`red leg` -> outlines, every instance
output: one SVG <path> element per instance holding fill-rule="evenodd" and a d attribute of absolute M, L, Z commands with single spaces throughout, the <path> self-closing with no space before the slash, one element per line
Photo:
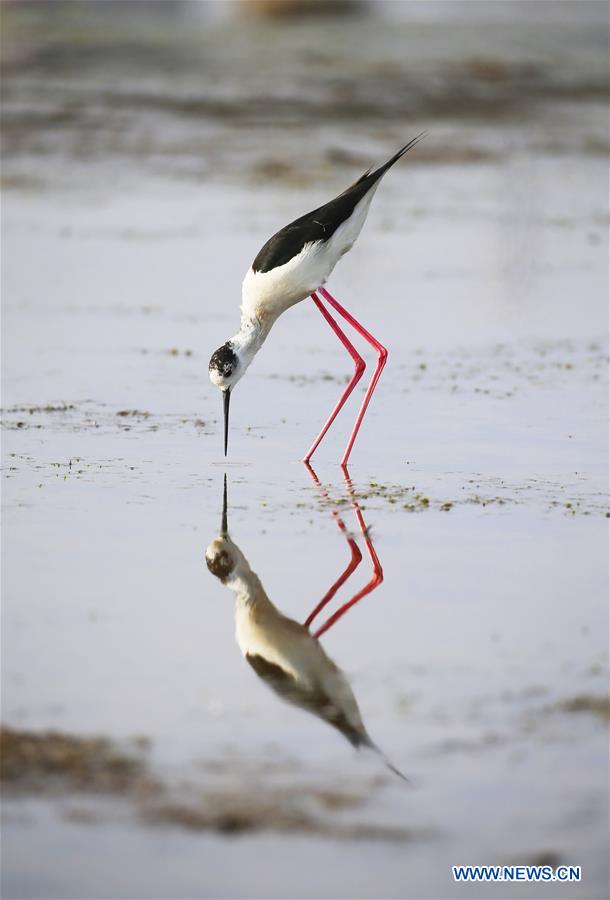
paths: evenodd
<path fill-rule="evenodd" d="M 325 288 L 319 288 L 320 292 L 327 301 L 360 334 L 378 351 L 378 360 L 376 368 L 368 388 L 341 462 L 341 466 L 346 466 L 355 440 L 369 403 L 387 359 L 388 353 L 386 348 L 375 338 L 343 307 L 333 298 Z"/>
<path fill-rule="evenodd" d="M 353 538 L 348 538 L 348 543 L 350 547 L 352 554 L 351 560 L 347 567 L 341 575 L 310 614 L 304 623 L 305 627 L 309 628 L 313 621 L 330 601 L 355 570 L 362 560 L 362 554 Z"/>
<path fill-rule="evenodd" d="M 356 569 L 362 559 L 362 554 L 354 539 L 350 537 L 344 522 L 338 514 L 336 510 L 332 509 L 332 514 L 335 519 L 340 530 L 345 536 L 351 551 L 351 560 L 347 567 L 336 582 L 334 583 L 308 617 L 304 624 L 308 629 L 312 622 Z M 305 464 L 317 486 L 321 489 L 326 499 L 329 499 L 327 492 L 323 488 L 313 468 L 307 463 Z"/>
<path fill-rule="evenodd" d="M 354 496 L 353 487 L 347 468 L 344 466 L 344 475 L 348 490 L 352 498 L 352 505 L 355 510 L 360 529 L 364 537 L 367 548 L 373 567 L 373 576 L 365 586 L 331 616 L 313 635 L 317 639 L 333 626 L 345 613 L 365 596 L 369 594 L 383 582 L 383 570 L 376 553 L 363 518 L 361 510 Z"/>
<path fill-rule="evenodd" d="M 355 363 L 355 371 L 350 381 L 319 434 L 305 456 L 304 463 L 308 462 L 344 404 L 362 376 L 366 367 L 365 362 L 340 327 L 314 292 L 311 297 L 325 319 L 347 349 Z"/>

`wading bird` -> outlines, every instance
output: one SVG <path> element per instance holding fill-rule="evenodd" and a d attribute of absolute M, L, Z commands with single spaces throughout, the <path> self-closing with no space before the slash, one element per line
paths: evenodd
<path fill-rule="evenodd" d="M 309 626 L 355 569 L 363 556 L 337 513 L 333 514 L 352 551 L 352 560 L 346 570 L 302 624 L 283 614 L 269 599 L 260 580 L 228 533 L 227 487 L 225 474 L 222 516 L 220 534 L 206 549 L 207 568 L 235 595 L 236 638 L 242 654 L 258 677 L 264 682 L 283 700 L 315 715 L 335 728 L 356 748 L 367 748 L 379 754 L 390 770 L 406 780 L 405 776 L 389 762 L 370 737 L 364 725 L 356 699 L 344 674 L 327 654 L 319 641 L 319 637 L 335 624 L 352 607 L 382 581 L 383 574 L 357 504 L 353 502 L 375 572 L 369 583 L 312 634 Z M 314 472 L 310 470 L 317 484 L 321 486 Z"/>
<path fill-rule="evenodd" d="M 285 226 L 267 241 L 256 257 L 243 282 L 240 330 L 212 354 L 209 366 L 210 380 L 222 390 L 224 418 L 224 453 L 227 454 L 230 397 L 235 384 L 241 379 L 264 342 L 277 318 L 290 307 L 310 296 L 326 321 L 342 342 L 355 363 L 355 371 L 345 390 L 304 459 L 309 460 L 365 371 L 365 362 L 321 300 L 319 295 L 370 344 L 374 347 L 378 355 L 376 368 L 366 393 L 340 464 L 346 465 L 363 418 L 387 358 L 387 349 L 351 315 L 324 287 L 337 262 L 353 245 L 364 225 L 371 201 L 383 176 L 424 135 L 418 135 L 398 151 L 390 160 L 374 171 L 369 170 L 336 198 Z"/>

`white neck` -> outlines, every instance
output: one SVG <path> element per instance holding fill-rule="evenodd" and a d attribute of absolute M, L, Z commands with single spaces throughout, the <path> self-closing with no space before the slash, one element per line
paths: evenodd
<path fill-rule="evenodd" d="M 242 316 L 240 325 L 240 329 L 229 341 L 240 360 L 243 374 L 264 342 L 269 332 L 269 328 L 265 329 L 257 318 L 248 316 Z"/>
<path fill-rule="evenodd" d="M 251 569 L 243 555 L 240 553 L 233 570 L 225 584 L 234 594 L 237 608 L 248 612 L 255 606 L 272 606 L 257 575 Z"/>

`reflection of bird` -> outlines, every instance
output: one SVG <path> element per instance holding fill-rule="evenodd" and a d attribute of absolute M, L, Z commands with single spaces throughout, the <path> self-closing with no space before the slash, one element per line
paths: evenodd
<path fill-rule="evenodd" d="M 282 614 L 268 597 L 258 577 L 251 569 L 244 555 L 228 535 L 227 512 L 227 490 L 225 478 L 221 533 L 206 549 L 206 560 L 209 571 L 235 594 L 236 638 L 244 657 L 258 676 L 284 700 L 317 716 L 338 730 L 356 748 L 367 747 L 382 755 L 371 739 L 363 723 L 357 702 L 344 674 L 327 655 L 317 638 L 310 633 L 307 627 Z M 383 757 L 388 767 L 401 777 L 405 777 Z"/>
<path fill-rule="evenodd" d="M 227 453 L 230 393 L 245 372 L 263 343 L 276 319 L 289 308 L 310 295 L 325 319 L 347 349 L 355 363 L 354 375 L 304 460 L 309 459 L 364 372 L 365 362 L 322 302 L 317 292 L 378 352 L 378 362 L 358 415 L 341 463 L 346 464 L 365 412 L 387 358 L 387 350 L 323 287 L 339 259 L 352 247 L 364 224 L 372 198 L 383 176 L 423 135 L 419 135 L 408 143 L 383 165 L 374 171 L 368 171 L 336 198 L 287 225 L 270 238 L 257 255 L 243 282 L 240 330 L 212 355 L 209 366 L 210 379 L 223 391 L 224 419 L 224 452 Z"/>

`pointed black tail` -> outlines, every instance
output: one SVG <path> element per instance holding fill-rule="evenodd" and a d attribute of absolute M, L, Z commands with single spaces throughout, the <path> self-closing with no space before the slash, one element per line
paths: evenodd
<path fill-rule="evenodd" d="M 397 153 L 384 164 L 368 176 L 373 180 L 377 180 L 383 176 L 396 162 L 428 134 L 424 131 L 418 135 L 401 148 Z"/>
<path fill-rule="evenodd" d="M 355 182 L 347 188 L 344 194 L 352 193 L 355 189 L 362 196 L 405 154 L 425 137 L 428 135 L 425 131 L 418 135 L 401 148 L 398 152 L 385 163 L 377 169 L 373 171 L 369 169 Z"/>
<path fill-rule="evenodd" d="M 361 734 L 358 744 L 355 745 L 359 747 L 364 747 L 373 752 L 378 756 L 379 756 L 389 770 L 407 783 L 411 783 L 410 779 L 391 763 L 380 748 L 374 743 L 367 733 L 364 737 Z"/>

